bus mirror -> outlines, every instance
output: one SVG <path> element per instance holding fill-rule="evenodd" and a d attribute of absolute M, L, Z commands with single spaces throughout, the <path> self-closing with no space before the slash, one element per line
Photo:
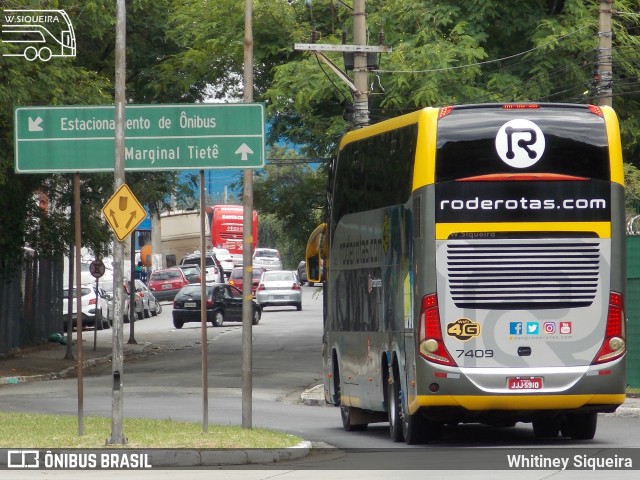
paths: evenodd
<path fill-rule="evenodd" d="M 320 224 L 311 234 L 308 241 L 306 251 L 306 261 L 307 281 L 310 283 L 321 283 L 323 280 L 323 255 L 326 255 L 325 248 L 325 240 L 324 235 L 326 228 L 326 224 Z"/>

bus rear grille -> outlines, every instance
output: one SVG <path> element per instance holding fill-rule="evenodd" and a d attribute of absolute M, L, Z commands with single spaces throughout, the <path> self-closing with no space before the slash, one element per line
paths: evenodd
<path fill-rule="evenodd" d="M 447 248 L 447 265 L 450 294 L 456 306 L 460 308 L 489 309 L 536 309 L 582 307 L 591 305 L 597 292 L 599 283 L 600 252 L 598 242 L 504 243 L 469 242 L 465 243 L 448 243 Z"/>

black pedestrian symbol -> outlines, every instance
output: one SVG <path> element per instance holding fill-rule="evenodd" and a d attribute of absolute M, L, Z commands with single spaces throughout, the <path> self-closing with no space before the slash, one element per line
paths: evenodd
<path fill-rule="evenodd" d="M 513 149 L 513 133 L 528 133 L 531 137 L 526 141 L 523 137 L 517 141 L 517 146 L 526 151 L 530 159 L 536 159 L 537 153 L 528 146 L 533 145 L 537 142 L 537 135 L 534 129 L 528 128 L 520 128 L 506 127 L 505 131 L 507 138 L 507 150 L 506 154 L 507 158 L 511 159 L 515 158 L 515 153 Z"/>

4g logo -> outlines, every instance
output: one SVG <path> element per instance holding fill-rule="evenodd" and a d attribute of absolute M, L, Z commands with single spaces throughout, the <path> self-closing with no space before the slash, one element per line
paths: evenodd
<path fill-rule="evenodd" d="M 479 323 L 472 322 L 471 320 L 465 318 L 461 318 L 455 322 L 447 324 L 447 334 L 460 340 L 465 341 L 475 337 L 481 336 L 480 335 L 481 328 Z"/>

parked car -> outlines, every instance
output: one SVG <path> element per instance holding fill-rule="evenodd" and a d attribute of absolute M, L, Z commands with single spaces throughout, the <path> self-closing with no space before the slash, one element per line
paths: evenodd
<path fill-rule="evenodd" d="M 82 327 L 96 327 L 99 331 L 110 326 L 108 318 L 108 303 L 106 299 L 106 293 L 102 293 L 102 289 L 96 290 L 95 284 L 84 284 L 80 286 L 81 308 L 81 321 Z M 67 324 L 70 318 L 72 323 L 72 329 L 76 327 L 77 323 L 77 302 L 76 289 L 74 286 L 71 290 L 73 297 L 72 303 L 71 316 L 69 316 L 68 304 L 69 288 L 63 289 L 63 326 L 65 331 L 67 331 Z"/>
<path fill-rule="evenodd" d="M 115 315 L 115 311 L 113 289 L 113 280 L 105 283 L 104 289 L 108 305 L 108 311 L 107 315 L 110 325 L 113 325 Z M 129 323 L 130 297 L 128 289 L 126 285 L 123 285 L 124 304 L 123 317 L 123 323 Z M 142 296 L 138 293 L 135 296 L 135 318 L 139 319 L 143 318 L 144 312 Z"/>
<path fill-rule="evenodd" d="M 189 283 L 200 283 L 202 279 L 202 276 L 199 264 L 193 264 L 177 265 L 174 267 L 180 269 L 186 278 Z"/>
<path fill-rule="evenodd" d="M 207 253 L 205 256 L 206 273 L 205 274 L 207 282 L 224 282 L 222 267 L 213 253 Z M 177 267 L 187 267 L 195 265 L 200 269 L 201 261 L 201 256 L 200 252 L 195 252 L 197 253 L 187 255 L 181 259 L 180 265 Z M 190 275 L 194 273 L 189 270 L 185 274 Z M 190 283 L 196 283 L 196 279 L 192 281 L 188 276 Z M 199 278 L 197 282 L 202 281 Z"/>
<path fill-rule="evenodd" d="M 300 284 L 303 285 L 307 282 L 306 262 L 304 260 L 299 263 L 297 270 L 298 279 Z"/>
<path fill-rule="evenodd" d="M 264 272 L 261 277 L 255 295 L 257 303 L 263 308 L 270 306 L 284 306 L 288 305 L 296 307 L 298 311 L 302 310 L 302 295 L 301 288 L 296 272 L 280 270 L 270 270 Z"/>
<path fill-rule="evenodd" d="M 215 327 L 220 327 L 227 321 L 242 322 L 243 293 L 234 286 L 220 283 L 207 283 L 206 288 L 207 293 L 206 308 L 207 321 Z M 175 328 L 179 329 L 183 327 L 184 323 L 193 322 L 201 322 L 201 284 L 189 284 L 181 289 L 176 295 L 173 302 L 173 323 Z M 252 300 L 253 306 L 252 323 L 257 326 L 261 317 L 261 309 L 256 302 Z"/>
<path fill-rule="evenodd" d="M 234 263 L 233 258 L 229 251 L 223 248 L 213 248 L 213 253 L 220 263 L 222 267 L 225 277 L 229 278 L 230 274 L 234 267 Z"/>
<path fill-rule="evenodd" d="M 265 248 L 256 248 L 253 254 L 253 268 L 260 267 L 264 268 L 268 270 L 282 270 L 282 264 L 279 252 L 277 249 Z"/>
<path fill-rule="evenodd" d="M 183 272 L 183 270 L 177 267 L 171 267 L 164 269 L 159 269 L 152 272 L 149 278 L 148 286 L 153 293 L 156 299 L 160 301 L 165 300 L 172 300 L 180 289 L 184 286 L 190 283 L 189 281 Z"/>
<path fill-rule="evenodd" d="M 159 302 L 156 298 L 152 291 L 148 288 L 146 284 L 140 280 L 136 279 L 135 284 L 136 292 L 140 295 L 142 299 L 142 303 L 143 317 L 148 318 L 151 316 L 157 316 L 161 311 L 161 306 Z"/>
<path fill-rule="evenodd" d="M 243 290 L 243 267 L 235 267 L 232 271 L 228 281 L 229 285 L 233 285 L 241 291 Z M 254 266 L 252 276 L 252 294 L 255 298 L 255 293 L 259 283 L 260 278 L 262 274 L 266 269 L 260 267 L 256 268 Z"/>

